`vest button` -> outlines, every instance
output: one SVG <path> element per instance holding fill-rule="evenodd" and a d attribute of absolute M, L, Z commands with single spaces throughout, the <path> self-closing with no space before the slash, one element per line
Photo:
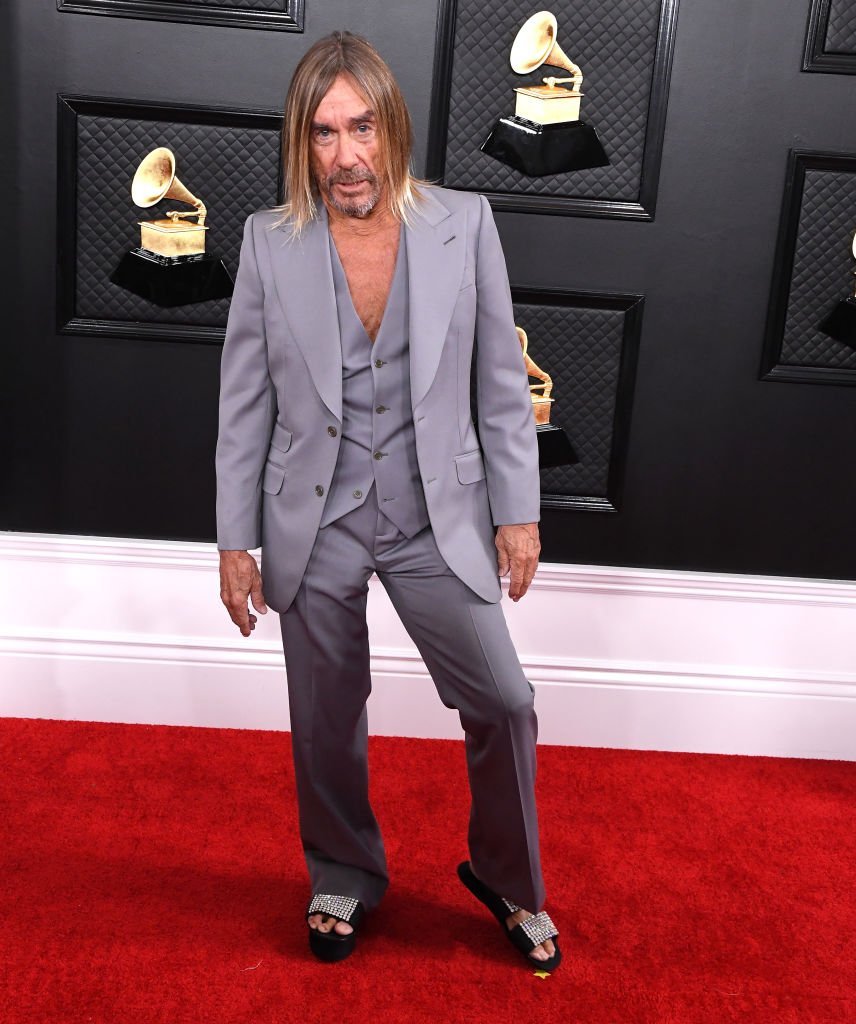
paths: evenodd
<path fill-rule="evenodd" d="M 337 429 L 333 426 L 328 426 L 327 431 L 330 437 L 337 437 Z"/>
<path fill-rule="evenodd" d="M 385 363 L 385 361 L 381 359 L 376 359 L 374 362 L 375 367 L 378 368 L 382 367 Z"/>
<path fill-rule="evenodd" d="M 353 491 L 353 497 L 357 499 L 361 498 L 362 496 L 362 491 L 358 489 L 357 489 Z"/>
<path fill-rule="evenodd" d="M 384 455 L 385 454 L 379 451 L 375 451 L 373 454 L 374 459 L 377 460 L 381 460 L 383 457 Z"/>
<path fill-rule="evenodd" d="M 324 492 L 324 487 L 320 484 L 315 486 L 315 491 L 316 495 L 321 496 L 323 496 Z"/>
<path fill-rule="evenodd" d="M 375 411 L 379 414 L 381 414 L 388 410 L 387 409 L 384 405 L 377 405 Z"/>

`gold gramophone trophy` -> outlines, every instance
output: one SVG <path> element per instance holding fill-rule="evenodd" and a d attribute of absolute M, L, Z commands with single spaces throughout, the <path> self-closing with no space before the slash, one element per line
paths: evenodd
<path fill-rule="evenodd" d="M 149 152 L 139 164 L 131 185 L 131 197 L 137 206 L 148 208 L 167 198 L 192 205 L 192 210 L 168 210 L 164 217 L 139 221 L 141 240 L 139 247 L 125 253 L 109 280 L 164 308 L 232 296 L 233 282 L 221 259 L 205 253 L 206 209 L 204 203 L 187 189 L 176 175 L 175 155 L 169 148 L 161 146 Z"/>
<path fill-rule="evenodd" d="M 845 299 L 840 300 L 832 310 L 818 326 L 819 330 L 835 340 L 845 343 L 851 347 L 856 349 L 856 280 L 854 280 L 854 294 Z M 852 254 L 856 259 L 856 231 L 850 244 Z M 856 268 L 851 272 L 856 277 Z"/>
<path fill-rule="evenodd" d="M 552 397 L 553 382 L 551 377 L 536 364 L 528 354 L 528 335 L 522 327 L 515 326 L 523 352 L 524 362 L 528 376 L 535 379 L 536 383 L 529 383 L 539 449 L 539 465 L 541 469 L 578 463 L 579 459 L 570 441 L 562 428 L 550 423 L 551 404 L 555 401 Z"/>
<path fill-rule="evenodd" d="M 557 20 L 550 11 L 542 11 L 529 18 L 518 32 L 511 48 L 510 65 L 517 74 L 529 74 L 545 64 L 570 72 L 570 77 L 545 76 L 540 84 L 523 85 L 514 89 L 517 95 L 514 115 L 500 117 L 480 148 L 483 152 L 529 176 L 541 176 L 606 165 L 609 161 L 593 126 L 579 119 L 583 75 L 581 69 L 564 52 L 556 40 Z"/>

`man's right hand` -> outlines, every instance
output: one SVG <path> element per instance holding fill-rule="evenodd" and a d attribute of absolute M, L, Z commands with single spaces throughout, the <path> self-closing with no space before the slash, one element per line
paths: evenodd
<path fill-rule="evenodd" d="M 238 627 L 243 636 L 248 637 L 255 626 L 256 616 L 249 612 L 248 601 L 249 597 L 255 610 L 261 614 L 267 614 L 267 609 L 262 588 L 262 578 L 256 561 L 247 551 L 233 550 L 220 550 L 220 596 L 232 620 Z"/>

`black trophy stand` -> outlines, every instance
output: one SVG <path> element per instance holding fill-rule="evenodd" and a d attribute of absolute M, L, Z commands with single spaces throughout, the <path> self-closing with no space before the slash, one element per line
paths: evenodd
<path fill-rule="evenodd" d="M 486 154 L 529 176 L 537 177 L 594 167 L 609 165 L 609 160 L 593 126 L 583 121 L 542 124 L 514 115 L 499 118 L 480 148 Z"/>
<path fill-rule="evenodd" d="M 138 247 L 125 253 L 110 278 L 111 282 L 161 307 L 172 307 L 198 302 L 231 297 L 235 284 L 221 259 L 207 253 L 168 257 Z"/>
<path fill-rule="evenodd" d="M 562 428 L 551 424 L 537 424 L 536 431 L 539 454 L 539 468 L 544 469 L 567 465 L 572 465 L 578 463 L 579 459 L 573 446 Z"/>
<path fill-rule="evenodd" d="M 818 326 L 819 330 L 828 336 L 849 346 L 856 349 L 856 297 L 851 297 L 847 299 L 839 301 L 835 307 Z"/>

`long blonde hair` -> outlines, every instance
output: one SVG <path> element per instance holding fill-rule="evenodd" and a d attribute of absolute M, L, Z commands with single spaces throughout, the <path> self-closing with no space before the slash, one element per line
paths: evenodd
<path fill-rule="evenodd" d="M 413 176 L 410 165 L 413 136 L 412 123 L 403 95 L 388 66 L 368 41 L 348 31 L 336 31 L 314 43 L 297 64 L 286 96 L 282 134 L 284 202 L 272 208 L 282 215 L 269 225 L 273 228 L 290 221 L 292 236 L 299 236 L 306 225 L 317 216 L 319 192 L 310 164 L 311 122 L 319 104 L 339 74 L 348 75 L 355 86 L 366 98 L 375 115 L 379 145 L 379 172 L 386 184 L 390 210 L 397 220 L 408 223 L 421 195 L 419 188 L 431 183 Z"/>

